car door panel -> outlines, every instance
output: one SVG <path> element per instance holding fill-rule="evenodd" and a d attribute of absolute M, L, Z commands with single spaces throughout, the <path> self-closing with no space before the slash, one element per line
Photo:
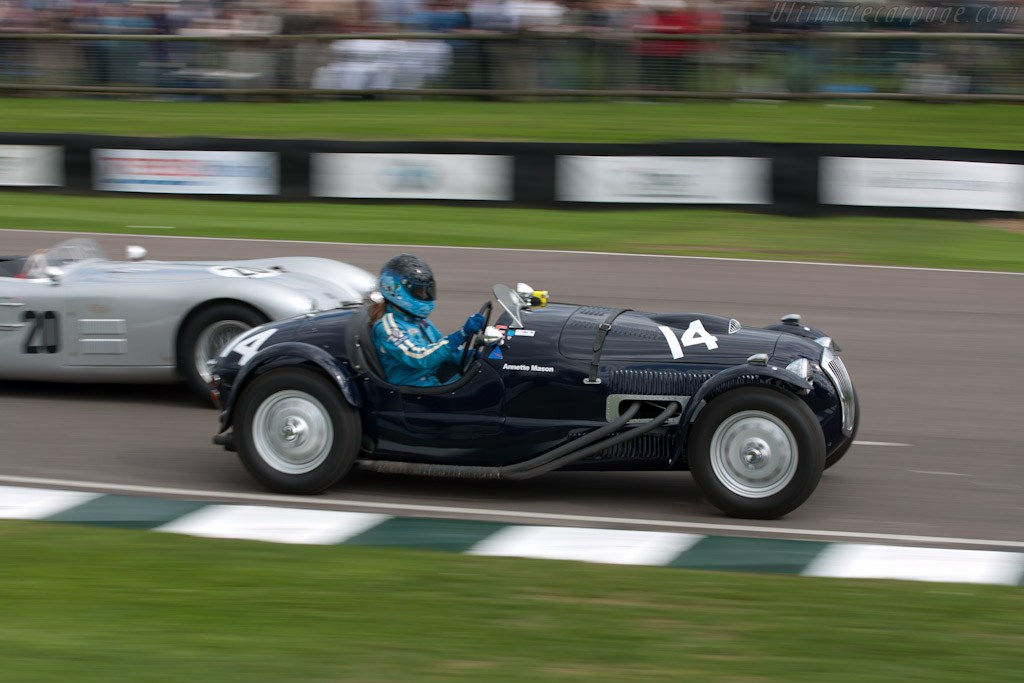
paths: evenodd
<path fill-rule="evenodd" d="M 450 440 L 473 440 L 482 436 L 491 436 L 501 434 L 504 423 L 504 389 L 499 375 L 487 366 L 483 366 L 474 378 L 450 392 L 439 394 L 403 394 L 402 399 L 405 424 L 411 433 Z"/>
<path fill-rule="evenodd" d="M 124 283 L 87 282 L 79 284 L 69 291 L 67 299 L 69 326 L 71 332 L 69 362 L 75 366 L 151 366 L 174 365 L 172 339 L 179 315 L 163 296 L 157 295 L 141 300 L 138 288 Z"/>
<path fill-rule="evenodd" d="M 23 336 L 25 324 L 22 320 L 22 315 L 26 304 L 20 294 L 17 281 L 12 278 L 0 278 L 0 372 L 15 368 L 18 363 L 19 350 Z"/>

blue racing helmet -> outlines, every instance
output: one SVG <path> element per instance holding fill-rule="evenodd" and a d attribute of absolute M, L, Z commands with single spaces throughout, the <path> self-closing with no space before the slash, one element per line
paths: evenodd
<path fill-rule="evenodd" d="M 381 269 L 378 285 L 381 294 L 390 302 L 401 310 L 419 318 L 427 318 L 433 310 L 436 296 L 436 286 L 433 274 L 429 266 L 422 260 L 409 254 L 401 254 L 388 260 Z"/>

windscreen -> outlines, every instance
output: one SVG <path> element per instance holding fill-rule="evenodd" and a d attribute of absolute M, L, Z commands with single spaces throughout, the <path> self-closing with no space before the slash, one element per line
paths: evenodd
<path fill-rule="evenodd" d="M 493 292 L 496 299 L 505 311 L 511 316 L 512 320 L 509 326 L 512 329 L 522 329 L 523 325 L 521 315 L 521 310 L 523 306 L 523 301 L 519 294 L 506 285 L 502 284 L 496 284 L 493 288 Z"/>
<path fill-rule="evenodd" d="M 106 259 L 102 249 L 93 239 L 76 238 L 64 241 L 49 249 L 44 254 L 47 265 L 65 269 L 69 266 L 84 260 L 95 259 Z"/>

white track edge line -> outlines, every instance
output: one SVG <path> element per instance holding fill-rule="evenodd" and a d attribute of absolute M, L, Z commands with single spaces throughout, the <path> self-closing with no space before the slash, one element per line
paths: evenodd
<path fill-rule="evenodd" d="M 707 531 L 736 531 L 849 539 L 967 545 L 1024 549 L 1024 541 L 1010 541 L 860 532 L 850 532 L 732 524 L 723 524 L 623 518 L 463 507 L 392 503 L 338 499 L 329 499 L 300 496 L 242 493 L 119 484 L 5 475 L 0 475 L 0 482 L 38 485 L 104 489 L 109 491 L 201 497 L 212 497 L 251 502 L 256 501 L 267 503 L 302 503 L 308 505 L 339 507 L 359 507 L 414 512 L 455 513 L 558 521 L 627 524 Z"/>
<path fill-rule="evenodd" d="M 599 256 L 618 256 L 753 263 L 769 263 L 791 265 L 820 266 L 950 273 L 1023 276 L 1024 272 L 934 268 L 864 264 L 716 257 L 684 255 L 574 250 L 482 247 L 472 246 L 453 246 L 389 243 L 363 243 L 299 240 L 283 240 L 264 238 L 214 237 L 179 235 L 165 235 L 33 229 L 5 228 L 0 231 L 14 232 L 52 233 L 114 237 L 140 237 L 160 239 L 186 239 L 220 241 L 263 242 L 287 244 L 329 245 L 363 247 L 387 247 L 425 249 L 442 249 L 584 255 Z"/>

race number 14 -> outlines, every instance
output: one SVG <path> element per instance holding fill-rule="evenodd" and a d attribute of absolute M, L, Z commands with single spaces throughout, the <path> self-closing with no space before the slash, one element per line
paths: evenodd
<path fill-rule="evenodd" d="M 697 319 L 692 321 L 686 331 L 677 339 L 672 329 L 662 325 L 657 326 L 666 339 L 673 359 L 684 358 L 683 346 L 689 347 L 698 344 L 704 344 L 710 351 L 718 348 L 718 339 L 706 331 L 701 320 Z"/>
<path fill-rule="evenodd" d="M 277 332 L 277 328 L 272 328 L 264 330 L 259 330 L 256 328 L 250 332 L 244 333 L 237 338 L 230 344 L 224 348 L 220 355 L 224 357 L 233 352 L 238 354 L 239 358 L 237 362 L 239 366 L 245 365 L 259 350 L 264 343 Z"/>

